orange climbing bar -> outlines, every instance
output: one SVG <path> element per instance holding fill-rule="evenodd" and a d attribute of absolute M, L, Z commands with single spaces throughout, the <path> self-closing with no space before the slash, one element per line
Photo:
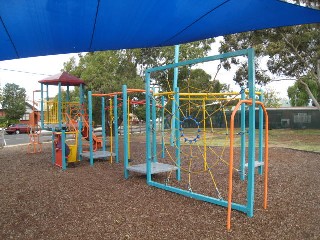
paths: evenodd
<path fill-rule="evenodd" d="M 230 148 L 229 167 L 229 184 L 228 197 L 227 216 L 227 230 L 230 230 L 231 226 L 231 213 L 232 195 L 232 188 L 233 166 L 233 155 L 234 157 L 233 149 L 234 141 L 233 137 L 234 133 L 234 117 L 237 111 L 242 103 L 252 104 L 252 100 L 242 100 L 238 102 L 233 111 L 231 116 L 230 123 Z"/>
<path fill-rule="evenodd" d="M 231 116 L 230 123 L 230 147 L 229 168 L 229 188 L 228 192 L 227 221 L 227 230 L 231 230 L 231 210 L 232 210 L 231 206 L 232 202 L 232 188 L 233 166 L 233 158 L 234 154 L 233 152 L 234 138 L 233 140 L 234 132 L 234 118 L 237 111 L 242 103 L 246 103 L 250 105 L 252 104 L 252 100 L 242 100 L 237 103 L 237 104 L 234 109 Z M 264 199 L 263 206 L 265 210 L 267 207 L 268 181 L 268 137 L 269 131 L 268 133 L 269 124 L 268 115 L 265 107 L 262 102 L 256 100 L 256 104 L 261 106 L 264 112 L 265 116 L 265 127 L 266 131 L 265 138 L 265 159 L 264 166 L 265 164 L 264 173 Z"/>
<path fill-rule="evenodd" d="M 265 150 L 264 175 L 264 199 L 263 208 L 265 209 L 267 208 L 267 204 L 268 186 L 268 154 L 269 156 L 268 149 L 268 145 L 269 125 L 268 114 L 266 109 L 262 102 L 258 101 L 256 101 L 256 104 L 259 104 L 262 108 L 264 112 L 265 116 Z"/>

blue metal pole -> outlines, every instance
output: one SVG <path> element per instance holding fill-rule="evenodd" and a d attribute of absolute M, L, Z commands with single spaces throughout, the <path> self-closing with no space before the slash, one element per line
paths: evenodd
<path fill-rule="evenodd" d="M 146 81 L 145 85 L 146 95 L 146 160 L 147 178 L 147 184 L 151 185 L 150 184 L 151 180 L 152 180 L 151 175 L 151 151 L 150 132 L 150 89 L 150 73 L 148 72 L 146 72 Z"/>
<path fill-rule="evenodd" d="M 59 82 L 58 87 L 58 118 L 59 130 L 63 129 L 62 128 L 62 98 L 61 94 L 62 96 L 61 89 L 61 82 Z"/>
<path fill-rule="evenodd" d="M 247 214 L 249 217 L 253 217 L 254 205 L 254 183 L 255 179 L 254 175 L 255 163 L 255 70 L 254 55 L 254 51 L 251 47 L 248 51 L 248 79 L 249 93 L 249 97 L 252 101 L 252 105 L 249 108 L 249 135 L 248 158 L 248 174 L 247 195 Z"/>
<path fill-rule="evenodd" d="M 43 89 L 43 83 L 41 83 L 41 127 L 43 130 L 44 126 L 44 104 Z"/>
<path fill-rule="evenodd" d="M 62 143 L 61 141 L 62 159 L 62 169 L 65 170 L 66 170 L 66 159 L 65 152 L 65 148 L 66 142 L 65 144 L 66 138 L 65 130 L 62 130 L 61 133 L 61 139 Z"/>
<path fill-rule="evenodd" d="M 171 146 L 174 146 L 174 137 L 175 131 L 174 129 L 175 123 L 174 119 L 171 119 L 171 131 L 170 142 Z M 174 92 L 178 85 L 178 72 L 179 70 L 177 66 L 176 68 L 175 66 L 174 71 L 173 88 Z M 174 63 L 178 63 L 179 61 L 179 45 L 175 45 L 175 50 Z M 177 102 L 173 101 L 172 106 L 172 118 L 175 118 L 176 116 L 174 114 L 176 110 L 176 103 Z"/>
<path fill-rule="evenodd" d="M 102 150 L 105 151 L 106 151 L 106 141 L 105 122 L 106 124 L 105 119 L 105 98 L 103 97 L 101 97 L 101 106 L 102 110 L 101 108 L 102 114 L 102 137 L 103 143 Z"/>
<path fill-rule="evenodd" d="M 161 137 L 162 141 L 161 139 L 162 149 L 162 155 L 161 155 L 163 159 L 165 156 L 165 148 L 164 133 L 164 115 L 165 111 L 164 104 L 164 96 L 161 96 L 161 107 L 162 105 L 161 112 Z"/>
<path fill-rule="evenodd" d="M 263 152 L 264 148 L 263 139 L 264 134 L 263 131 L 264 113 L 262 108 L 263 107 L 259 105 L 259 163 L 261 163 L 263 162 Z M 264 101 L 263 91 L 261 88 L 260 92 L 259 101 L 262 102 Z M 258 167 L 258 172 L 261 176 L 263 172 L 263 168 L 262 164 Z"/>
<path fill-rule="evenodd" d="M 92 166 L 94 164 L 93 157 L 93 128 L 92 124 L 93 120 L 92 115 L 92 92 L 90 91 L 88 91 L 88 100 L 89 116 L 89 136 L 90 152 L 90 165 Z"/>
<path fill-rule="evenodd" d="M 157 147 L 156 136 L 157 132 L 156 119 L 156 102 L 154 97 L 152 97 L 152 126 L 153 130 L 152 135 L 152 143 L 153 147 L 152 152 L 152 158 L 153 162 L 157 162 Z M 153 92 L 155 92 L 155 88 L 154 87 L 152 88 Z"/>
<path fill-rule="evenodd" d="M 245 103 L 242 103 L 241 106 L 241 135 L 240 143 L 241 141 L 240 158 L 240 178 L 241 180 L 245 180 L 245 172 L 246 154 L 246 137 L 245 126 L 246 122 L 245 121 Z M 245 87 L 241 87 L 241 100 L 244 100 L 245 98 Z"/>
<path fill-rule="evenodd" d="M 114 103 L 113 101 L 114 107 L 114 125 L 115 141 L 115 149 L 116 159 L 116 163 L 119 163 L 119 155 L 118 157 L 119 149 L 119 145 L 118 128 L 118 111 L 117 106 L 118 108 L 117 104 L 118 106 L 117 99 L 117 95 L 115 95 L 114 98 Z"/>
<path fill-rule="evenodd" d="M 180 135 L 181 137 L 180 128 L 180 115 L 179 96 L 179 89 L 178 87 L 174 89 L 175 93 L 175 103 L 176 101 L 175 115 L 176 117 L 174 123 L 175 121 L 175 141 L 176 147 L 175 151 L 176 159 L 176 165 L 178 168 L 176 171 L 176 178 L 179 182 L 181 179 L 181 172 L 180 165 L 181 161 L 180 156 L 180 152 L 181 148 L 180 143 Z"/>
<path fill-rule="evenodd" d="M 122 103 L 123 109 L 122 108 L 123 114 L 123 134 L 124 143 L 123 141 L 124 149 L 124 174 L 126 180 L 129 176 L 129 171 L 127 170 L 128 166 L 128 150 L 129 152 L 128 145 L 128 121 L 127 102 L 127 87 L 128 86 L 124 85 L 122 87 L 122 97 L 123 105 Z"/>

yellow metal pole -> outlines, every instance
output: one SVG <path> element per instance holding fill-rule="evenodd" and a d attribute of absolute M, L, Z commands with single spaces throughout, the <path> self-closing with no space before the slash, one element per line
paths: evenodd
<path fill-rule="evenodd" d="M 203 136 L 204 140 L 203 138 L 204 146 L 204 170 L 207 170 L 207 149 L 206 144 L 207 146 L 206 141 L 206 115 L 205 100 L 203 100 L 203 127 Z"/>

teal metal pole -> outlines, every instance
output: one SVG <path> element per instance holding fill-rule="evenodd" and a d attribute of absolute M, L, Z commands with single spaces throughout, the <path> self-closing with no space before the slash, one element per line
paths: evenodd
<path fill-rule="evenodd" d="M 176 165 L 178 168 L 176 171 L 176 178 L 179 182 L 181 179 L 181 172 L 180 165 L 181 161 L 180 156 L 180 152 L 181 148 L 180 143 L 180 138 L 181 134 L 180 129 L 180 117 L 179 94 L 179 89 L 178 87 L 174 89 L 175 93 L 175 99 L 176 103 L 175 114 L 176 117 L 174 123 L 175 121 L 175 141 L 176 147 L 175 151 L 176 159 Z"/>
<path fill-rule="evenodd" d="M 67 85 L 67 91 L 66 98 L 66 102 L 69 102 L 70 100 L 70 96 L 69 85 Z"/>
<path fill-rule="evenodd" d="M 118 108 L 117 98 L 117 94 L 116 96 L 115 94 L 113 103 L 114 105 L 114 128 L 115 144 L 115 149 L 116 159 L 116 163 L 119 163 L 119 154 L 118 156 L 119 150 L 119 144 L 118 127 L 118 111 L 117 106 Z"/>
<path fill-rule="evenodd" d="M 248 174 L 247 195 L 247 214 L 249 217 L 253 217 L 254 205 L 254 184 L 255 179 L 254 175 L 255 163 L 255 70 L 254 55 L 254 51 L 251 47 L 248 51 L 248 79 L 249 93 L 249 97 L 252 101 L 252 105 L 249 106 L 249 135 L 248 158 Z"/>
<path fill-rule="evenodd" d="M 56 157 L 55 144 L 54 142 L 55 136 L 54 128 L 50 129 L 52 130 L 52 164 L 55 164 L 56 161 L 55 160 Z"/>
<path fill-rule="evenodd" d="M 92 115 L 92 92 L 90 91 L 88 91 L 88 100 L 89 116 L 89 136 L 90 152 L 90 165 L 92 166 L 94 164 L 93 157 L 93 128 L 92 124 L 93 120 Z"/>
<path fill-rule="evenodd" d="M 81 83 L 79 89 L 80 108 L 80 115 L 79 115 L 77 120 L 78 122 L 78 154 L 78 158 L 81 162 L 82 158 L 82 131 L 83 123 L 82 125 L 83 118 L 84 106 L 83 102 L 84 102 L 83 96 L 84 96 L 83 90 L 83 86 Z"/>
<path fill-rule="evenodd" d="M 245 118 L 245 108 L 246 104 L 242 102 L 241 107 L 241 135 L 240 141 L 241 145 L 240 154 L 240 178 L 241 180 L 245 180 L 245 172 L 246 154 L 246 132 L 245 123 L 246 125 Z M 241 87 L 241 100 L 245 100 L 245 87 Z"/>
<path fill-rule="evenodd" d="M 43 83 L 41 83 L 41 127 L 43 130 L 44 126 L 44 104 L 43 89 Z"/>
<path fill-rule="evenodd" d="M 103 143 L 102 150 L 105 151 L 106 151 L 106 133 L 105 129 L 106 131 L 105 124 L 106 124 L 105 117 L 105 98 L 103 97 L 101 97 L 101 106 L 102 110 L 101 108 L 102 114 L 102 137 Z"/>
<path fill-rule="evenodd" d="M 171 146 L 174 146 L 174 137 L 175 131 L 174 129 L 175 123 L 174 119 L 172 119 L 171 122 L 171 131 L 170 142 Z M 174 71 L 173 88 L 174 92 L 178 85 L 178 67 L 176 67 L 175 66 Z M 178 63 L 179 61 L 179 45 L 175 45 L 175 52 L 174 59 L 174 63 Z M 173 101 L 172 106 L 172 118 L 173 118 L 177 117 L 174 114 L 176 110 L 176 103 L 177 102 Z"/>
<path fill-rule="evenodd" d="M 150 132 L 150 93 L 150 73 L 148 72 L 146 72 L 146 81 L 145 85 L 146 95 L 146 160 L 147 178 L 147 184 L 150 185 L 152 179 L 151 176 L 151 151 Z"/>
<path fill-rule="evenodd" d="M 161 155 L 163 159 L 165 156 L 165 148 L 164 133 L 164 115 L 165 111 L 164 104 L 164 96 L 161 96 L 161 139 L 162 151 L 162 155 Z"/>
<path fill-rule="evenodd" d="M 153 145 L 152 154 L 152 160 L 153 162 L 157 162 L 157 147 L 156 136 L 157 132 L 156 117 L 156 102 L 154 97 L 152 97 L 152 129 L 153 129 L 152 134 L 152 147 Z M 153 92 L 155 92 L 155 88 L 154 87 L 152 88 Z"/>
<path fill-rule="evenodd" d="M 262 167 L 263 158 L 263 154 L 264 146 L 263 142 L 264 136 L 263 128 L 264 118 L 264 113 L 262 108 L 263 107 L 259 105 L 259 163 L 261 164 L 258 168 L 258 172 L 261 176 L 263 172 L 263 165 Z M 264 101 L 263 91 L 261 88 L 260 93 L 261 93 L 259 97 L 259 101 L 262 102 Z"/>
<path fill-rule="evenodd" d="M 127 87 L 128 86 L 124 85 L 122 87 L 122 97 L 123 105 L 122 103 L 123 109 L 122 108 L 123 114 L 123 136 L 124 154 L 124 173 L 125 179 L 128 179 L 129 175 L 129 171 L 127 170 L 128 166 L 128 150 L 129 152 L 128 145 L 128 121 L 127 102 Z"/>
<path fill-rule="evenodd" d="M 61 133 L 61 139 L 62 143 L 61 141 L 62 159 L 62 169 L 65 170 L 66 170 L 66 159 L 65 152 L 66 154 L 65 150 L 66 146 L 65 148 L 66 142 L 65 144 L 66 138 L 65 130 L 62 130 Z"/>
<path fill-rule="evenodd" d="M 61 94 L 62 96 L 61 91 L 61 82 L 59 82 L 58 87 L 58 118 L 59 130 L 63 129 L 62 128 L 62 98 Z"/>

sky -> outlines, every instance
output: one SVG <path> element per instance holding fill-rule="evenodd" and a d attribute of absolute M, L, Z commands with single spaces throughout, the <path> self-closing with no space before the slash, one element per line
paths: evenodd
<path fill-rule="evenodd" d="M 31 103 L 33 96 L 33 91 L 41 89 L 38 81 L 55 74 L 59 73 L 63 67 L 63 63 L 67 61 L 73 56 L 77 57 L 77 54 L 63 54 L 61 55 L 56 55 L 37 57 L 18 59 L 14 60 L 0 61 L 0 87 L 3 88 L 6 83 L 14 83 L 26 89 L 28 99 Z M 221 68 L 216 78 L 220 81 L 224 83 L 230 84 L 231 89 L 235 92 L 241 89 L 232 82 L 234 71 L 227 72 Z M 279 81 L 268 84 L 268 86 L 276 90 L 282 98 L 287 98 L 287 90 L 288 86 L 293 85 L 293 81 Z M 199 67 L 202 68 L 214 78 L 219 62 L 216 61 L 200 65 Z M 218 41 L 217 41 L 208 55 L 214 55 L 218 54 Z M 52 97 L 57 94 L 57 87 L 49 86 L 49 96 Z M 40 100 L 40 93 L 34 93 L 35 100 Z"/>

